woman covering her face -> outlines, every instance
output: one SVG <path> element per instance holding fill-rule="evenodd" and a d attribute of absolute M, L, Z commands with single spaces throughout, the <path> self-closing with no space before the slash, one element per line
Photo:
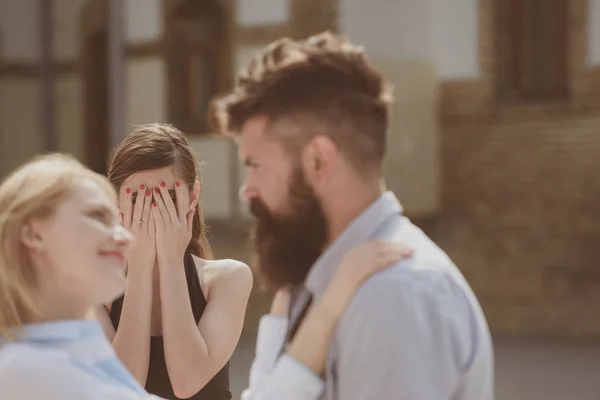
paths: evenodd
<path fill-rule="evenodd" d="M 135 240 L 127 259 L 127 283 L 124 295 L 96 311 L 96 316 L 101 322 L 119 357 L 148 392 L 169 399 L 187 398 L 197 400 L 231 400 L 229 385 L 229 360 L 240 338 L 253 279 L 251 271 L 244 263 L 229 259 L 215 261 L 207 238 L 202 210 L 199 204 L 201 188 L 198 163 L 184 134 L 170 125 L 152 124 L 137 127 L 114 151 L 108 170 L 108 179 L 118 193 L 118 200 L 124 226 L 134 234 Z"/>

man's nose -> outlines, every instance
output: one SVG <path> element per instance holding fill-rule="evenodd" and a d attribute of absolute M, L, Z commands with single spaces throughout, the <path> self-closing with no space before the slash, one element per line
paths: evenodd
<path fill-rule="evenodd" d="M 257 192 L 249 186 L 248 186 L 246 182 L 244 182 L 240 187 L 239 192 L 238 194 L 241 202 L 246 204 L 250 202 L 251 199 L 257 196 Z"/>

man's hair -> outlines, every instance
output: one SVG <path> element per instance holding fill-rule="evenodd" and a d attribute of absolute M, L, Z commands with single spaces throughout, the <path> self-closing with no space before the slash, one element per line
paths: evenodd
<path fill-rule="evenodd" d="M 286 149 L 295 150 L 294 154 L 316 135 L 326 135 L 332 139 L 345 159 L 359 171 L 363 172 L 374 167 L 379 170 L 385 153 L 389 114 L 389 106 L 392 100 L 390 86 L 386 83 L 381 74 L 367 59 L 363 48 L 329 32 L 325 32 L 302 40 L 280 39 L 272 43 L 259 53 L 239 72 L 234 90 L 229 94 L 212 102 L 208 121 L 215 132 L 237 135 L 247 120 L 257 116 L 267 116 L 270 130 L 276 139 L 281 139 Z"/>

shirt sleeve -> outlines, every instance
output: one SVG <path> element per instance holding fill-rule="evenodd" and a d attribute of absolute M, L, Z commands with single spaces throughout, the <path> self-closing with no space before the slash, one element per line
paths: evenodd
<path fill-rule="evenodd" d="M 457 338 L 449 327 L 456 318 L 447 306 L 443 312 L 439 304 L 450 300 L 432 290 L 420 288 L 414 283 L 400 283 L 381 279 L 360 289 L 341 321 L 336 339 L 337 352 L 336 369 L 338 377 L 338 398 L 346 400 L 373 399 L 430 400 L 445 400 L 451 398 L 460 372 L 457 359 L 461 357 L 461 338 Z"/>
<path fill-rule="evenodd" d="M 251 367 L 249 380 L 250 384 L 250 388 L 258 387 L 271 372 L 275 365 L 279 355 L 284 345 L 285 336 L 288 324 L 287 318 L 270 315 L 264 315 L 261 319 L 259 324 L 257 337 L 256 350 L 256 355 Z"/>
<path fill-rule="evenodd" d="M 286 354 L 279 356 L 284 344 L 287 322 L 285 318 L 267 315 L 262 317 L 259 327 L 257 340 L 256 355 L 250 371 L 250 387 L 243 392 L 241 400 L 317 400 L 323 391 L 323 381 L 311 371 Z"/>
<path fill-rule="evenodd" d="M 250 388 L 245 390 L 242 395 L 242 400 L 317 400 L 323 392 L 324 385 L 322 380 L 307 368 L 299 363 L 289 355 L 283 355 L 277 362 L 273 370 L 269 375 L 264 377 L 264 379 L 258 387 Z"/>

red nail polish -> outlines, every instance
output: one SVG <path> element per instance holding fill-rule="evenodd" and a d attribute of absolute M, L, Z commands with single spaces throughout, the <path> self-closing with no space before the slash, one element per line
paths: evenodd
<path fill-rule="evenodd" d="M 126 194 L 130 194 L 131 193 L 131 189 L 130 188 L 126 188 Z"/>
<path fill-rule="evenodd" d="M 160 192 L 161 191 L 157 188 L 154 189 L 155 193 L 159 194 Z"/>
<path fill-rule="evenodd" d="M 140 186 L 140 190 L 144 190 L 145 189 L 145 185 L 141 184 Z"/>
<path fill-rule="evenodd" d="M 153 207 L 156 207 L 157 205 L 156 201 L 155 203 L 154 201 L 152 204 Z"/>
<path fill-rule="evenodd" d="M 176 187 L 180 187 L 180 182 L 177 182 L 175 183 Z"/>
<path fill-rule="evenodd" d="M 149 196 L 151 195 L 151 191 L 150 190 L 146 190 L 146 195 Z"/>
<path fill-rule="evenodd" d="M 165 182 L 161 182 L 160 185 L 160 186 L 164 188 L 165 186 L 166 188 L 166 186 Z"/>

